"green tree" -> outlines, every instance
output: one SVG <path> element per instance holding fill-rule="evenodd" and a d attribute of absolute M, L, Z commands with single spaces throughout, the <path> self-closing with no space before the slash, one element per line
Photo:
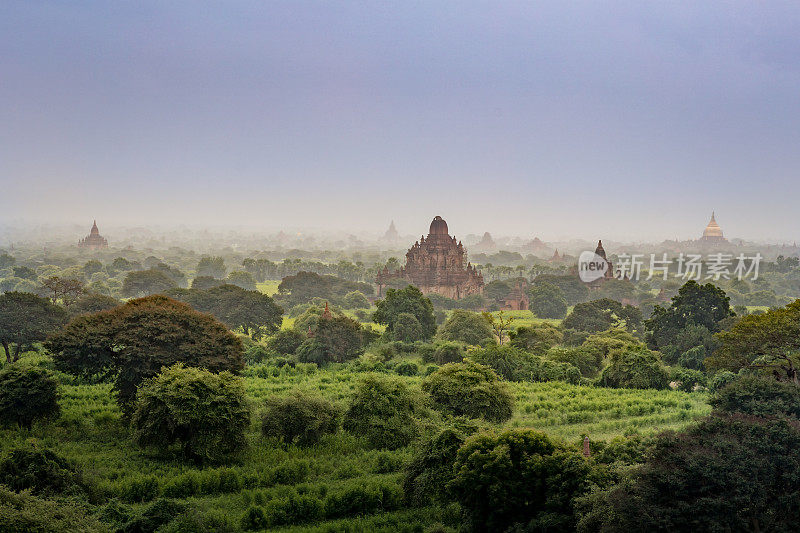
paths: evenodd
<path fill-rule="evenodd" d="M 180 446 L 185 457 L 199 463 L 207 461 L 218 461 L 246 447 L 247 443 L 245 433 L 250 424 L 250 414 L 243 381 L 229 372 L 213 373 L 202 369 L 186 367 L 179 363 L 161 371 L 158 375 L 143 382 L 138 391 L 131 425 L 134 430 L 134 440 L 141 446 L 166 450 L 176 443 Z"/>
<path fill-rule="evenodd" d="M 568 307 L 566 299 L 563 292 L 558 286 L 547 283 L 537 283 L 529 288 L 530 309 L 538 318 L 561 319 L 566 316 Z"/>
<path fill-rule="evenodd" d="M 779 416 L 800 419 L 800 387 L 791 382 L 780 382 L 766 376 L 743 375 L 719 389 L 708 401 L 715 410 L 732 413 L 742 413 L 762 417 L 770 417 Z"/>
<path fill-rule="evenodd" d="M 605 298 L 577 304 L 562 323 L 562 327 L 592 333 L 604 331 L 610 328 L 623 326 L 630 332 L 636 334 L 641 333 L 643 326 L 641 310 L 633 306 L 623 305 L 617 301 Z"/>
<path fill-rule="evenodd" d="M 515 331 L 509 332 L 510 340 L 509 344 L 513 347 L 527 351 L 537 355 L 543 355 L 547 350 L 563 341 L 564 336 L 559 328 L 547 323 L 541 323 L 528 326 L 518 327 Z"/>
<path fill-rule="evenodd" d="M 60 413 L 60 408 L 58 402 L 58 385 L 49 372 L 39 368 L 28 368 L 17 365 L 11 365 L 0 371 L 0 422 L 4 425 L 18 425 L 25 428 L 30 428 L 33 422 L 38 419 L 57 418 Z"/>
<path fill-rule="evenodd" d="M 374 290 L 371 284 L 346 280 L 330 275 L 322 275 L 312 272 L 301 271 L 294 275 L 284 277 L 278 287 L 278 291 L 275 296 L 280 302 L 288 307 L 310 302 L 315 298 L 320 298 L 338 305 L 343 302 L 345 296 L 352 291 L 359 291 L 367 295 L 372 295 Z"/>
<path fill-rule="evenodd" d="M 344 296 L 343 301 L 343 306 L 347 309 L 366 309 L 370 307 L 369 301 L 362 291 L 351 291 Z"/>
<path fill-rule="evenodd" d="M 267 346 L 272 350 L 281 355 L 293 355 L 301 344 L 307 339 L 306 334 L 293 328 L 282 329 L 268 339 Z"/>
<path fill-rule="evenodd" d="M 500 311 L 496 313 L 483 312 L 482 315 L 489 324 L 495 337 L 497 338 L 499 345 L 502 345 L 504 341 L 509 335 L 514 317 L 505 315 L 503 311 Z"/>
<path fill-rule="evenodd" d="M 266 408 L 262 420 L 262 434 L 266 437 L 275 437 L 281 439 L 286 446 L 295 443 L 304 446 L 316 444 L 324 434 L 333 434 L 337 430 L 340 413 L 336 407 L 324 398 L 309 396 L 298 392 L 288 397 L 282 396 L 274 396 L 266 399 Z"/>
<path fill-rule="evenodd" d="M 124 412 L 129 413 L 139 384 L 145 379 L 155 376 L 162 368 L 180 362 L 214 372 L 228 371 L 237 372 L 244 367 L 241 341 L 213 317 L 196 311 L 185 304 L 161 295 L 155 295 L 129 301 L 123 305 L 107 311 L 78 316 L 47 342 L 57 368 L 65 372 L 82 376 L 101 376 L 114 379 L 114 388 Z"/>
<path fill-rule="evenodd" d="M 176 282 L 161 270 L 151 269 L 150 270 L 134 271 L 129 272 L 124 279 L 122 289 L 123 296 L 130 297 L 140 297 L 163 292 L 178 286 Z"/>
<path fill-rule="evenodd" d="M 113 297 L 95 293 L 86 293 L 70 305 L 68 309 L 69 314 L 73 316 L 81 314 L 92 313 L 112 309 L 123 303 Z"/>
<path fill-rule="evenodd" d="M 649 389 L 666 389 L 669 384 L 669 375 L 659 359 L 657 352 L 653 352 L 644 347 L 629 347 L 619 351 L 612 352 L 609 365 L 601 372 L 600 383 L 604 386 L 618 388 Z"/>
<path fill-rule="evenodd" d="M 64 278 L 57 276 L 51 276 L 42 281 L 42 289 L 43 293 L 48 294 L 53 304 L 61 302 L 64 306 L 68 306 L 84 293 L 84 283 L 78 279 Z"/>
<path fill-rule="evenodd" d="M 479 345 L 486 342 L 487 339 L 493 340 L 493 331 L 491 325 L 483 315 L 464 310 L 455 309 L 445 323 L 438 329 L 437 338 L 444 341 L 453 341 L 460 342 L 470 345 Z"/>
<path fill-rule="evenodd" d="M 103 271 L 103 266 L 101 262 L 93 259 L 86 262 L 83 267 L 83 272 L 87 277 L 91 277 L 95 273 Z"/>
<path fill-rule="evenodd" d="M 226 281 L 229 284 L 234 285 L 249 291 L 257 291 L 256 281 L 250 273 L 243 271 L 233 271 L 228 274 Z"/>
<path fill-rule="evenodd" d="M 772 371 L 777 379 L 790 381 L 800 386 L 800 376 L 798 376 L 798 362 L 800 358 L 800 299 L 783 308 L 770 310 L 762 314 L 751 314 L 742 318 L 728 331 L 720 332 L 717 337 L 723 345 L 704 362 L 711 370 L 729 370 L 737 373 L 740 369 L 761 369 Z"/>
<path fill-rule="evenodd" d="M 410 444 L 419 434 L 419 425 L 416 418 L 419 409 L 418 402 L 413 393 L 400 381 L 372 375 L 367 377 L 359 384 L 344 416 L 343 425 L 345 430 L 355 435 L 364 437 L 372 448 L 396 449 Z"/>
<path fill-rule="evenodd" d="M 376 301 L 376 310 L 373 314 L 372 318 L 375 323 L 386 325 L 386 329 L 391 335 L 401 313 L 408 313 L 414 316 L 422 327 L 423 339 L 431 339 L 436 332 L 436 325 L 433 306 L 430 300 L 424 296 L 418 288 L 410 285 L 403 289 L 387 289 L 385 299 Z"/>
<path fill-rule="evenodd" d="M 514 529 L 528 531 L 574 531 L 573 500 L 584 493 L 587 487 L 588 467 L 581 458 L 550 439 L 546 434 L 529 429 L 522 429 L 493 433 L 481 433 L 468 439 L 458 452 L 454 470 L 456 474 L 448 487 L 464 511 L 467 524 L 472 531 L 508 531 Z"/>
<path fill-rule="evenodd" d="M 532 287 L 541 284 L 550 284 L 559 287 L 564 295 L 568 305 L 573 306 L 579 303 L 585 302 L 589 298 L 590 294 L 588 287 L 580 280 L 578 276 L 572 275 L 539 274 L 532 282 Z"/>
<path fill-rule="evenodd" d="M 203 256 L 199 261 L 196 270 L 196 277 L 205 276 L 220 279 L 225 277 L 227 270 L 225 265 L 224 258 L 217 256 Z"/>
<path fill-rule="evenodd" d="M 462 363 L 450 363 L 441 367 L 423 382 L 422 389 L 430 395 L 435 408 L 456 416 L 465 416 L 471 418 L 482 418 L 489 421 L 502 422 L 510 418 L 513 412 L 514 398 L 492 369 L 468 360 Z"/>
<path fill-rule="evenodd" d="M 414 315 L 410 313 L 401 313 L 397 316 L 391 336 L 394 340 L 409 343 L 424 340 L 424 333 L 421 325 Z"/>
<path fill-rule="evenodd" d="M 705 531 L 796 532 L 800 515 L 800 484 L 796 481 L 800 475 L 800 456 L 796 453 L 800 443 L 800 430 L 796 424 L 780 419 L 763 419 L 737 414 L 710 417 L 681 433 L 668 432 L 660 437 L 647 455 L 647 460 L 630 480 L 614 487 L 596 502 L 600 524 L 581 526 L 578 531 L 630 532 L 665 531 L 685 532 Z M 588 522 L 593 513 L 585 513 L 584 520 Z"/>
<path fill-rule="evenodd" d="M 208 276 L 197 276 L 192 280 L 191 287 L 192 290 L 206 290 L 223 285 L 225 282 L 224 280 L 218 279 Z"/>
<path fill-rule="evenodd" d="M 62 308 L 52 303 L 47 299 L 29 293 L 15 292 L 6 292 L 0 296 L 0 342 L 4 348 L 7 363 L 18 361 L 20 352 L 30 347 L 32 343 L 43 341 L 49 335 L 65 323 L 68 317 L 67 312 Z"/>
<path fill-rule="evenodd" d="M 49 449 L 27 448 L 15 448 L 0 462 L 0 484 L 18 492 L 29 490 L 32 494 L 49 496 L 68 495 L 81 495 L 85 490 L 85 484 L 80 473 L 73 464 Z"/>

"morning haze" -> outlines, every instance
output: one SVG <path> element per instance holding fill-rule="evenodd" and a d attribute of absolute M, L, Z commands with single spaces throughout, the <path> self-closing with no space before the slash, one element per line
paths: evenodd
<path fill-rule="evenodd" d="M 82 224 L 94 217 L 111 226 L 180 225 L 273 228 L 334 229 L 352 233 L 381 232 L 393 218 L 405 234 L 421 234 L 432 215 L 442 213 L 461 234 L 485 232 L 549 239 L 593 238 L 600 233 L 621 240 L 693 239 L 715 209 L 730 235 L 751 240 L 793 242 L 800 229 L 795 207 L 799 171 L 800 9 L 793 3 L 772 4 L 769 10 L 743 3 L 683 5 L 578 2 L 569 4 L 405 3 L 238 2 L 228 5 L 187 2 L 63 3 L 10 1 L 0 6 L 0 54 L 3 58 L 3 82 L 0 86 L 0 172 L 6 199 L 0 221 L 11 226 Z"/>

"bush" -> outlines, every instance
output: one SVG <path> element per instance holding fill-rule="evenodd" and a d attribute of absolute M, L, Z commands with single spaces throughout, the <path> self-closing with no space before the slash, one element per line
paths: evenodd
<path fill-rule="evenodd" d="M 539 355 L 543 355 L 548 349 L 562 342 L 564 337 L 563 333 L 555 326 L 545 323 L 528 326 L 523 326 L 518 328 L 509 334 L 510 340 L 509 344 L 514 347 Z"/>
<path fill-rule="evenodd" d="M 499 376 L 511 381 L 530 381 L 534 382 L 559 381 L 565 381 L 574 384 L 580 382 L 581 377 L 580 370 L 568 363 L 551 361 L 524 351 L 509 345 L 493 346 L 483 349 L 474 349 L 469 352 L 470 358 L 479 363 L 491 367 Z"/>
<path fill-rule="evenodd" d="M 403 361 L 395 366 L 395 371 L 398 375 L 405 376 L 416 376 L 419 371 L 418 367 L 415 363 L 408 361 Z"/>
<path fill-rule="evenodd" d="M 708 379 L 708 390 L 713 393 L 717 391 L 729 383 L 736 380 L 738 375 L 730 371 L 725 370 L 716 372 L 713 376 Z"/>
<path fill-rule="evenodd" d="M 469 345 L 478 345 L 482 344 L 484 340 L 493 338 L 493 332 L 490 324 L 485 317 L 479 314 L 459 309 L 455 309 L 445 323 L 439 329 L 437 336 L 440 340 L 447 341 L 455 341 Z"/>
<path fill-rule="evenodd" d="M 585 346 L 579 347 L 554 347 L 549 349 L 546 354 L 546 358 L 551 361 L 569 364 L 577 368 L 583 377 L 592 377 L 596 375 L 602 367 L 603 361 L 603 354 L 601 350 L 595 347 Z"/>
<path fill-rule="evenodd" d="M 318 520 L 322 517 L 323 511 L 323 503 L 318 499 L 312 496 L 306 495 L 299 496 L 293 492 L 288 497 L 279 499 L 272 500 L 268 502 L 265 508 L 265 514 L 267 522 L 270 527 L 286 525 L 293 525 Z"/>
<path fill-rule="evenodd" d="M 733 413 L 737 412 L 761 417 L 776 416 L 786 416 L 800 419 L 800 386 L 790 382 L 780 382 L 770 377 L 763 377 L 751 375 L 743 375 L 719 389 L 708 401 L 715 410 Z"/>
<path fill-rule="evenodd" d="M 334 433 L 337 429 L 340 414 L 338 409 L 328 401 L 322 398 L 307 396 L 297 391 L 294 395 L 287 397 L 272 397 L 266 400 L 266 409 L 262 421 L 262 434 L 266 437 L 274 437 L 280 439 L 287 445 L 294 443 L 304 446 L 316 444 L 324 434 Z"/>
<path fill-rule="evenodd" d="M 0 424 L 8 426 L 16 424 L 29 429 L 35 420 L 54 418 L 58 416 L 60 412 L 58 401 L 57 383 L 48 371 L 38 368 L 28 368 L 15 364 L 7 367 L 0 372 Z"/>
<path fill-rule="evenodd" d="M 41 499 L 24 492 L 20 494 L 15 493 L 5 487 L 0 486 L 0 531 L 9 532 L 64 533 L 99 533 L 108 531 L 108 527 L 89 515 L 86 509 L 76 502 L 62 500 L 57 502 Z"/>
<path fill-rule="evenodd" d="M 152 475 L 137 475 L 125 482 L 120 491 L 120 498 L 124 501 L 134 503 L 138 503 L 152 500 L 158 495 L 160 491 L 158 478 Z"/>
<path fill-rule="evenodd" d="M 391 334 L 391 338 L 397 341 L 408 343 L 424 340 L 425 336 L 422 325 L 412 313 L 399 313 L 394 323 L 394 326 Z"/>
<path fill-rule="evenodd" d="M 467 360 L 463 363 L 451 363 L 443 366 L 427 378 L 422 385 L 423 390 L 431 395 L 435 408 L 456 416 L 466 416 L 472 418 L 480 418 L 495 422 L 503 422 L 512 416 L 514 400 L 512 395 L 491 368 Z"/>
<path fill-rule="evenodd" d="M 189 511 L 180 515 L 166 525 L 159 528 L 156 533 L 236 533 L 241 530 L 236 526 L 227 515 L 219 511 L 211 511 L 203 513 L 195 511 Z"/>
<path fill-rule="evenodd" d="M 218 374 L 178 364 L 164 370 L 156 377 L 143 383 L 137 394 L 136 407 L 132 420 L 135 441 L 142 446 L 152 446 L 163 451 L 175 444 L 181 445 L 184 456 L 197 462 L 219 460 L 246 447 L 245 433 L 250 423 L 250 415 L 242 380 L 227 372 Z"/>
<path fill-rule="evenodd" d="M 32 494 L 41 495 L 77 494 L 83 493 L 84 485 L 80 474 L 70 462 L 50 450 L 22 449 L 18 448 L 12 450 L 7 457 L 0 462 L 0 485 L 4 485 L 15 491 L 30 490 Z"/>
<path fill-rule="evenodd" d="M 247 365 L 253 365 L 261 363 L 270 358 L 273 354 L 266 348 L 262 345 L 258 344 L 253 344 L 244 350 L 244 360 Z"/>
<path fill-rule="evenodd" d="M 161 527 L 166 525 L 185 512 L 188 508 L 187 504 L 168 499 L 160 498 L 149 505 L 137 516 L 128 522 L 118 530 L 121 533 L 135 533 L 154 532 Z"/>
<path fill-rule="evenodd" d="M 267 529 L 270 525 L 265 511 L 262 507 L 254 506 L 250 506 L 244 514 L 241 520 L 241 526 L 244 531 L 259 531 Z"/>
<path fill-rule="evenodd" d="M 610 363 L 601 373 L 600 382 L 603 386 L 618 388 L 649 389 L 664 389 L 668 387 L 669 381 L 669 375 L 656 354 L 643 347 L 629 347 L 624 350 L 612 353 Z"/>
<path fill-rule="evenodd" d="M 324 514 L 327 519 L 331 519 L 349 516 L 370 514 L 395 510 L 402 506 L 402 493 L 398 485 L 381 483 L 364 485 L 360 482 L 337 492 L 328 495 L 324 504 Z"/>
<path fill-rule="evenodd" d="M 459 450 L 454 469 L 455 475 L 450 487 L 455 498 L 461 505 L 469 526 L 480 531 L 505 531 L 516 525 L 526 531 L 574 531 L 572 500 L 585 490 L 588 468 L 582 458 L 550 440 L 546 434 L 528 429 L 498 433 L 482 433 L 469 438 Z"/>
<path fill-rule="evenodd" d="M 442 342 L 434 345 L 434 349 L 432 353 L 432 358 L 429 362 L 434 362 L 440 365 L 451 363 L 459 363 L 463 361 L 466 351 L 466 347 L 464 344 L 457 342 Z"/>
<path fill-rule="evenodd" d="M 370 446 L 377 448 L 395 449 L 407 445 L 418 436 L 419 430 L 415 415 L 418 411 L 416 399 L 408 388 L 399 381 L 373 375 L 364 379 L 359 385 L 345 415 L 343 425 L 345 430 L 366 439 Z"/>
<path fill-rule="evenodd" d="M 696 386 L 705 387 L 706 379 L 706 375 L 699 371 L 680 367 L 674 367 L 671 380 L 678 383 L 678 389 L 685 392 L 692 392 Z"/>
<path fill-rule="evenodd" d="M 370 307 L 370 303 L 366 296 L 362 292 L 358 291 L 351 291 L 345 295 L 342 301 L 343 304 L 346 309 L 365 309 Z"/>
<path fill-rule="evenodd" d="M 305 333 L 295 329 L 294 328 L 280 330 L 267 341 L 268 347 L 275 352 L 282 355 L 293 355 L 299 347 L 307 338 Z"/>

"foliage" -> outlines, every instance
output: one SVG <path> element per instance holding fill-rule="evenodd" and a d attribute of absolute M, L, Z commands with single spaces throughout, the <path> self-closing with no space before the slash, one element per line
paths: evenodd
<path fill-rule="evenodd" d="M 528 429 L 474 435 L 459 449 L 455 466 L 456 474 L 449 487 L 464 511 L 467 524 L 475 531 L 505 531 L 514 526 L 521 527 L 528 531 L 539 531 L 543 530 L 566 531 L 574 528 L 572 501 L 585 490 L 588 468 L 582 459 L 542 433 Z"/>
<path fill-rule="evenodd" d="M 706 365 L 712 369 L 721 369 L 737 372 L 741 369 L 765 369 L 774 371 L 776 379 L 790 381 L 800 385 L 800 377 L 798 373 L 798 358 L 800 354 L 800 299 L 783 308 L 773 309 L 761 314 L 750 314 L 740 319 L 730 330 L 719 333 L 718 338 L 723 344 L 714 354 L 706 360 Z"/>
<path fill-rule="evenodd" d="M 454 342 L 442 342 L 434 344 L 429 362 L 434 362 L 440 365 L 451 363 L 459 363 L 463 361 L 466 351 L 466 346 L 460 343 Z"/>
<path fill-rule="evenodd" d="M 274 396 L 267 399 L 262 421 L 262 432 L 265 437 L 275 437 L 283 441 L 287 445 L 294 443 L 304 446 L 316 444 L 323 435 L 336 432 L 340 414 L 338 409 L 328 401 L 319 397 L 308 396 L 296 391 L 291 397 Z"/>
<path fill-rule="evenodd" d="M 68 311 L 72 316 L 83 314 L 89 314 L 112 309 L 123 303 L 117 299 L 106 295 L 95 293 L 85 293 L 69 306 Z"/>
<path fill-rule="evenodd" d="M 500 376 L 509 381 L 545 381 L 560 380 L 572 383 L 577 383 L 581 377 L 580 371 L 574 366 L 567 363 L 548 360 L 511 346 L 492 346 L 482 349 L 472 349 L 468 354 L 470 358 L 477 362 L 490 367 Z"/>
<path fill-rule="evenodd" d="M 561 319 L 566 316 L 568 307 L 567 301 L 562 290 L 558 286 L 545 282 L 532 285 L 528 291 L 530 302 L 530 309 L 538 318 Z"/>
<path fill-rule="evenodd" d="M 217 372 L 225 370 L 237 372 L 244 367 L 241 341 L 211 316 L 193 310 L 187 305 L 163 296 L 151 296 L 129 301 L 123 305 L 108 311 L 76 317 L 61 331 L 54 335 L 47 343 L 58 369 L 76 375 L 90 377 L 99 375 L 113 378 L 118 401 L 129 414 L 138 385 L 145 379 L 154 376 L 163 367 L 179 362 Z"/>
<path fill-rule="evenodd" d="M 301 271 L 296 274 L 283 278 L 278 287 L 277 299 L 288 307 L 309 302 L 316 297 L 337 304 L 341 304 L 347 294 L 354 291 L 359 291 L 364 294 L 371 295 L 375 292 L 371 284 L 346 280 L 330 275 L 322 275 L 312 272 Z"/>
<path fill-rule="evenodd" d="M 235 285 L 225 284 L 204 290 L 192 289 L 183 289 L 168 291 L 168 295 L 189 304 L 198 311 L 211 314 L 231 329 L 241 328 L 246 335 L 250 335 L 253 339 L 258 340 L 265 334 L 271 334 L 278 331 L 282 323 L 283 309 L 270 297 L 254 290 L 247 290 Z"/>
<path fill-rule="evenodd" d="M 629 347 L 622 350 L 613 352 L 610 357 L 610 364 L 601 372 L 600 383 L 604 386 L 619 388 L 654 389 L 663 389 L 669 386 L 669 374 L 662 364 L 656 352 L 651 351 L 644 347 Z"/>
<path fill-rule="evenodd" d="M 557 286 L 562 292 L 566 300 L 568 305 L 573 306 L 579 303 L 584 302 L 589 298 L 590 293 L 587 287 L 577 276 L 571 275 L 563 275 L 541 274 L 532 281 L 532 288 L 540 284 L 548 284 Z"/>
<path fill-rule="evenodd" d="M 160 528 L 167 525 L 180 516 L 188 510 L 187 504 L 169 499 L 160 498 L 145 507 L 140 514 L 129 521 L 118 530 L 118 533 L 139 533 L 160 531 Z"/>
<path fill-rule="evenodd" d="M 80 295 L 84 293 L 84 285 L 81 280 L 70 278 L 65 278 L 58 276 L 52 276 L 42 280 L 42 290 L 50 295 L 50 298 L 53 304 L 60 302 L 65 306 L 71 305 Z"/>
<path fill-rule="evenodd" d="M 364 349 L 364 336 L 362 327 L 358 322 L 340 313 L 324 314 L 319 318 L 316 327 L 312 330 L 313 342 L 321 346 L 323 361 L 308 360 L 304 362 L 316 362 L 320 365 L 327 362 L 344 362 L 354 358 L 363 353 Z"/>
<path fill-rule="evenodd" d="M 281 355 L 291 355 L 295 353 L 297 349 L 307 338 L 304 332 L 299 331 L 293 328 L 279 330 L 276 334 L 269 338 L 266 345 L 272 350 Z"/>
<path fill-rule="evenodd" d="M 419 429 L 415 416 L 419 410 L 418 403 L 412 392 L 400 381 L 372 375 L 367 377 L 359 384 L 344 416 L 343 426 L 346 431 L 364 437 L 372 448 L 396 449 L 407 445 L 419 435 Z"/>
<path fill-rule="evenodd" d="M 630 305 L 623 305 L 618 301 L 605 298 L 577 304 L 562 323 L 563 327 L 591 333 L 595 333 L 607 330 L 613 327 L 624 327 L 629 333 L 640 334 L 643 328 L 642 315 L 639 309 Z"/>
<path fill-rule="evenodd" d="M 414 363 L 409 361 L 403 361 L 396 365 L 394 369 L 396 374 L 403 376 L 414 376 L 418 374 L 419 370 L 418 366 Z"/>
<path fill-rule="evenodd" d="M 196 277 L 208 277 L 220 279 L 225 277 L 227 271 L 223 257 L 217 256 L 203 256 L 199 261 L 196 268 Z"/>
<path fill-rule="evenodd" d="M 370 303 L 364 293 L 360 291 L 351 291 L 344 296 L 342 300 L 342 305 L 347 309 L 365 309 L 370 307 Z"/>
<path fill-rule="evenodd" d="M 522 326 L 511 332 L 509 345 L 539 355 L 544 354 L 547 350 L 563 341 L 563 334 L 557 327 L 547 323 L 542 323 L 529 326 Z"/>
<path fill-rule="evenodd" d="M 256 281 L 250 273 L 243 271 L 234 271 L 229 273 L 226 279 L 226 283 L 232 285 L 237 286 L 248 291 L 257 291 Z"/>
<path fill-rule="evenodd" d="M 485 317 L 479 314 L 459 309 L 455 309 L 447 320 L 439 329 L 437 333 L 437 338 L 444 341 L 455 341 L 470 345 L 479 345 L 484 344 L 487 339 L 493 339 L 493 331 L 490 324 Z"/>
<path fill-rule="evenodd" d="M 578 369 L 583 377 L 595 377 L 602 367 L 604 357 L 603 353 L 600 349 L 591 346 L 567 347 L 557 346 L 549 349 L 545 354 L 546 359 L 554 362 L 565 363 L 570 365 Z"/>
<path fill-rule="evenodd" d="M 719 389 L 711 398 L 709 402 L 715 410 L 733 413 L 735 412 L 762 417 L 777 416 L 786 416 L 800 419 L 800 386 L 793 383 L 779 382 L 767 377 L 751 375 L 743 375 Z"/>
<path fill-rule="evenodd" d="M 72 501 L 53 501 L 42 499 L 25 492 L 18 494 L 0 485 L 0 531 L 15 532 L 56 533 L 99 533 L 108 531 L 107 527 L 89 514 L 84 506 Z"/>
<path fill-rule="evenodd" d="M 740 415 L 713 416 L 682 433 L 667 433 L 657 440 L 644 465 L 635 473 L 630 481 L 614 487 L 598 502 L 603 518 L 602 531 L 615 532 L 642 531 L 795 531 L 800 514 L 797 502 L 800 498 L 800 486 L 797 482 L 800 471 L 800 460 L 796 452 L 800 442 L 800 430 L 795 424 L 779 419 L 768 420 Z"/>
<path fill-rule="evenodd" d="M 18 492 L 28 489 L 32 494 L 41 495 L 80 494 L 84 485 L 81 475 L 70 462 L 48 449 L 42 450 L 28 447 L 12 449 L 10 453 L 0 462 L 0 484 Z"/>
<path fill-rule="evenodd" d="M 663 349 L 668 345 L 676 343 L 676 336 L 689 325 L 703 326 L 710 332 L 714 333 L 721 330 L 720 322 L 732 315 L 729 298 L 722 289 L 710 283 L 702 285 L 693 280 L 689 280 L 679 290 L 677 295 L 673 297 L 670 307 L 666 309 L 660 306 L 655 307 L 650 319 L 645 322 L 648 332 L 648 342 L 654 349 Z"/>
<path fill-rule="evenodd" d="M 226 284 L 225 280 L 219 279 L 209 276 L 197 276 L 192 280 L 191 287 L 192 290 L 206 290 L 214 288 Z"/>
<path fill-rule="evenodd" d="M 42 341 L 51 333 L 66 322 L 67 314 L 64 309 L 52 303 L 47 299 L 29 293 L 15 292 L 7 292 L 0 295 L 0 341 L 5 351 L 7 362 L 11 363 L 18 360 L 20 352 L 29 347 L 32 343 Z M 13 353 L 10 345 L 14 345 Z"/>
<path fill-rule="evenodd" d="M 140 297 L 164 292 L 179 285 L 168 275 L 161 270 L 153 268 L 148 270 L 129 272 L 124 279 L 122 289 L 122 295 L 128 297 Z"/>
<path fill-rule="evenodd" d="M 482 418 L 489 421 L 502 422 L 510 418 L 513 412 L 514 398 L 506 387 L 491 368 L 469 361 L 462 363 L 448 363 L 426 378 L 422 385 L 423 391 L 429 393 L 436 408 L 452 415 L 473 418 Z"/>
<path fill-rule="evenodd" d="M 413 286 L 408 286 L 403 289 L 387 289 L 385 298 L 376 302 L 376 310 L 373 314 L 372 318 L 375 323 L 386 325 L 386 330 L 391 334 L 401 314 L 408 313 L 414 316 L 421 326 L 422 330 L 422 339 L 428 340 L 436 333 L 436 326 L 432 302 L 424 296 L 419 289 Z"/>
<path fill-rule="evenodd" d="M 151 446 L 164 451 L 174 444 L 181 445 L 184 456 L 197 462 L 220 460 L 246 446 L 245 432 L 250 425 L 250 414 L 242 381 L 228 372 L 216 374 L 201 369 L 185 367 L 179 363 L 171 367 L 166 368 L 157 376 L 142 383 L 137 393 L 135 410 L 131 422 L 136 442 L 143 447 Z"/>
<path fill-rule="evenodd" d="M 707 381 L 706 375 L 702 371 L 679 367 L 674 367 L 672 370 L 670 379 L 677 384 L 677 389 L 687 392 L 692 392 L 698 387 L 704 387 Z"/>
<path fill-rule="evenodd" d="M 60 407 L 58 403 L 58 384 L 47 370 L 40 368 L 26 368 L 17 363 L 0 370 L 0 425 L 18 425 L 29 429 L 35 420 L 42 419 L 56 418 L 60 413 Z"/>
<path fill-rule="evenodd" d="M 400 313 L 397 317 L 392 330 L 391 335 L 393 340 L 409 343 L 425 340 L 425 335 L 422 326 L 415 316 L 410 313 Z"/>

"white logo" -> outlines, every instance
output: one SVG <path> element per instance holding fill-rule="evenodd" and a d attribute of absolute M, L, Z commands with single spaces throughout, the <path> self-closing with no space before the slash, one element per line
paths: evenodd
<path fill-rule="evenodd" d="M 583 282 L 588 283 L 604 277 L 609 268 L 609 264 L 604 258 L 593 252 L 589 251 L 585 251 L 580 254 L 578 264 L 578 271 L 579 277 Z"/>

